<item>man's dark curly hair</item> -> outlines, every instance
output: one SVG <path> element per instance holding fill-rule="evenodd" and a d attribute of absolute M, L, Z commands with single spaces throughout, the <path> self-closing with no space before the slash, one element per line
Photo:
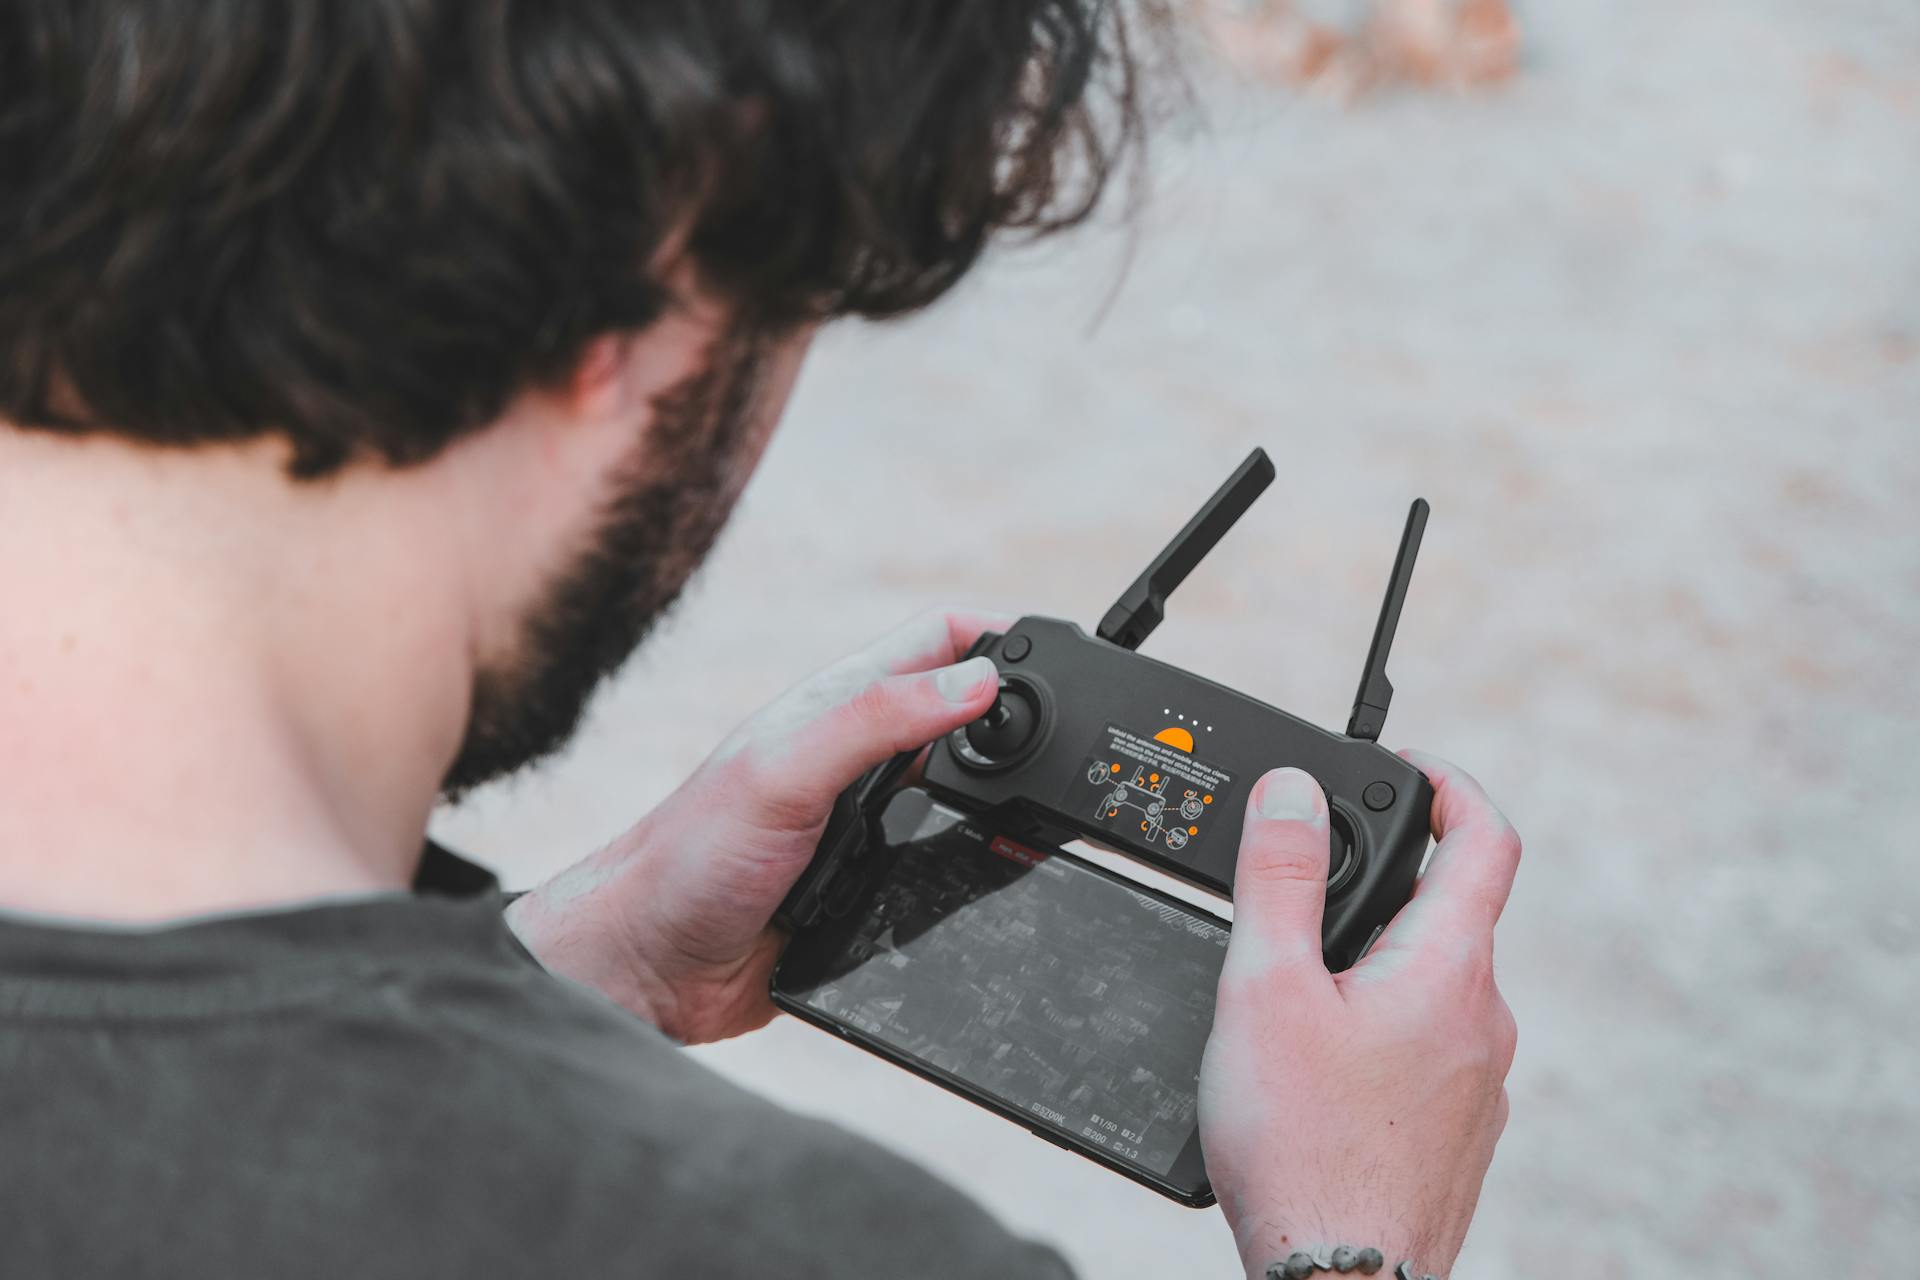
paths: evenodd
<path fill-rule="evenodd" d="M 596 335 L 648 326 L 673 300 L 662 279 L 662 255 L 683 244 L 703 281 L 754 323 L 777 326 L 847 314 L 884 317 L 925 305 L 955 283 L 998 229 L 1048 232 L 1083 219 L 1140 133 L 1133 34 L 1116 0 L 0 0 L 0 417 L 20 426 L 184 445 L 281 434 L 293 442 L 295 475 L 321 476 L 360 456 L 415 463 L 498 416 L 520 390 L 565 378 Z"/>

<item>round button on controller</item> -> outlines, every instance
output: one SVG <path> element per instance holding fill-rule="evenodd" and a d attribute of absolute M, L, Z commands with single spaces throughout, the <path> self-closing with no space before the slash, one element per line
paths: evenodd
<path fill-rule="evenodd" d="M 1016 663 L 1023 661 L 1031 651 L 1031 640 L 1026 636 L 1017 634 L 1007 638 L 1001 649 L 1001 655 L 1007 662 Z"/>
<path fill-rule="evenodd" d="M 1362 799 L 1367 808 L 1374 811 L 1382 811 L 1391 807 L 1396 799 L 1396 791 L 1392 785 L 1384 781 L 1376 781 L 1365 788 L 1362 794 Z"/>

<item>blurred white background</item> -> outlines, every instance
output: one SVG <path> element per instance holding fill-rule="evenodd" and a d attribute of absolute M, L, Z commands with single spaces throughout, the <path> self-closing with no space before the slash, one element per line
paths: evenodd
<path fill-rule="evenodd" d="M 1138 220 L 990 261 L 949 303 L 904 324 L 834 330 L 819 347 L 783 431 L 699 587 L 608 695 L 563 761 L 442 815 L 436 832 L 524 884 L 608 839 L 669 791 L 731 726 L 792 682 L 929 604 L 977 603 L 1093 621 L 1252 444 L 1272 452 L 1280 479 L 1176 598 L 1149 651 L 1334 728 L 1343 725 L 1406 503 L 1425 494 L 1435 510 L 1392 668 L 1399 693 L 1385 740 L 1439 751 L 1477 773 L 1527 837 L 1528 857 L 1500 934 L 1501 981 L 1522 1027 L 1512 1115 L 1457 1274 L 1478 1277 L 1743 1276 L 1858 1257 L 1870 1274 L 1907 1273 L 1920 1241 L 1920 493 L 1920 7 L 1911 0 L 1559 0 L 1519 8 L 1526 53 L 1516 80 L 1468 94 L 1388 91 L 1346 106 L 1201 59 L 1198 112 L 1154 139 L 1151 200 Z M 1230 1276 L 1237 1262 L 1218 1212 L 1185 1210 L 790 1019 L 700 1056 L 795 1109 L 826 1114 L 941 1171 L 1027 1233 L 1057 1242 L 1089 1277 Z"/>

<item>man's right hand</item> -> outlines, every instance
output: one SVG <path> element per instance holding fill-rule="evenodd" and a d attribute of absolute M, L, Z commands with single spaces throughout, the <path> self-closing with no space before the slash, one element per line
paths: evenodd
<path fill-rule="evenodd" d="M 1380 1248 L 1389 1267 L 1411 1258 L 1417 1274 L 1447 1275 L 1459 1250 L 1509 1108 L 1503 1082 L 1515 1051 L 1515 1023 L 1494 982 L 1493 930 L 1513 882 L 1522 847 L 1515 831 L 1470 777 L 1442 760 L 1405 753 L 1435 784 L 1433 827 L 1438 844 L 1412 898 L 1360 964 L 1336 976 L 1324 967 L 1321 939 L 1329 855 L 1327 802 L 1315 780 L 1296 769 L 1265 775 L 1249 802 L 1235 884 L 1233 929 L 1201 1077 L 1200 1122 L 1207 1169 L 1250 1277 L 1296 1251 L 1343 1243 Z"/>

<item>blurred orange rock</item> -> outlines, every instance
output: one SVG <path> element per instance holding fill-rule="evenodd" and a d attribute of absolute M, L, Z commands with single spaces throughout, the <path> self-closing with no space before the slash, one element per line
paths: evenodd
<path fill-rule="evenodd" d="M 1463 88 L 1496 83 L 1512 76 L 1518 66 L 1522 38 L 1508 0 L 1369 0 L 1364 15 L 1348 24 L 1352 29 L 1305 14 L 1293 0 L 1196 0 L 1199 19 L 1222 54 L 1241 70 L 1262 79 L 1310 87 L 1344 98 L 1399 84 Z"/>
<path fill-rule="evenodd" d="M 1506 0 L 1464 0 L 1458 12 L 1455 30 L 1455 64 L 1463 84 L 1478 84 L 1506 80 L 1517 71 L 1521 44 L 1519 26 Z"/>

